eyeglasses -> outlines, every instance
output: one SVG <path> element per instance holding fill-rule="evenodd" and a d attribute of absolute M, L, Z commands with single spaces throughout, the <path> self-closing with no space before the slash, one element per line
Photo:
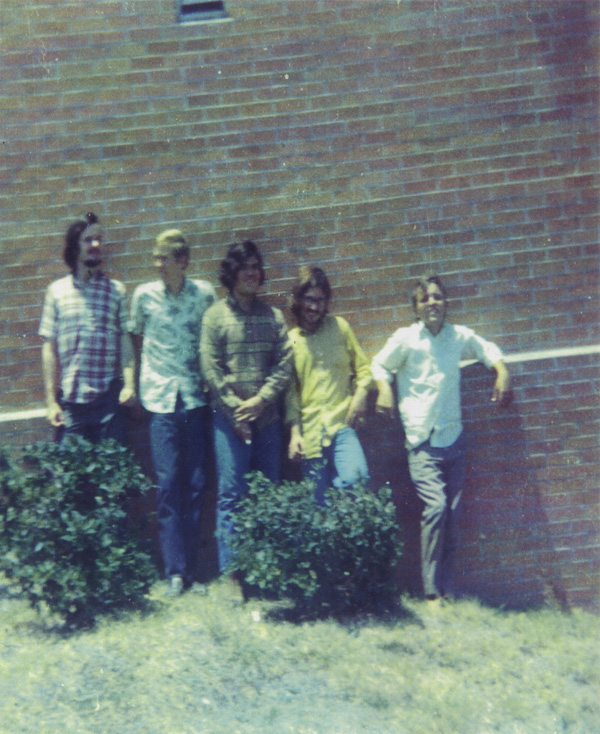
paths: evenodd
<path fill-rule="evenodd" d="M 308 305 L 321 306 L 327 303 L 327 299 L 323 298 L 317 298 L 306 296 L 305 295 L 302 299 L 303 302 Z"/>

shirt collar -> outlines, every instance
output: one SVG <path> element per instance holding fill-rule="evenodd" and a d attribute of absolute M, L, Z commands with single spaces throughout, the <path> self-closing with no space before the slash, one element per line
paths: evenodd
<path fill-rule="evenodd" d="M 168 297 L 177 298 L 183 294 L 187 287 L 188 282 L 185 276 L 184 277 L 180 291 L 176 294 L 172 293 L 167 287 L 163 280 L 159 280 L 161 287 L 162 292 Z"/>
<path fill-rule="evenodd" d="M 431 339 L 435 339 L 441 335 L 446 331 L 449 323 L 445 320 L 438 334 L 434 335 L 422 321 L 418 320 L 417 322 L 419 326 L 421 333 L 428 335 Z"/>
<path fill-rule="evenodd" d="M 71 274 L 72 280 L 74 286 L 80 288 L 84 288 L 88 285 L 96 283 L 100 281 L 106 277 L 103 271 L 98 271 L 93 274 L 87 279 L 78 278 L 74 273 Z"/>
<path fill-rule="evenodd" d="M 227 302 L 233 309 L 242 314 L 246 314 L 255 312 L 259 302 L 259 298 L 256 296 L 254 296 L 250 306 L 250 309 L 246 310 L 242 308 L 239 302 L 235 297 L 232 292 L 229 292 L 226 298 Z"/>

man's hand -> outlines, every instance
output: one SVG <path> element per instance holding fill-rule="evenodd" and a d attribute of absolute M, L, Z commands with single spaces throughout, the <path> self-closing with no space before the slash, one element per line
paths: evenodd
<path fill-rule="evenodd" d="M 298 425 L 294 424 L 291 429 L 290 441 L 288 448 L 288 456 L 290 460 L 295 462 L 301 460 L 304 456 L 304 439 Z"/>
<path fill-rule="evenodd" d="M 64 425 L 64 415 L 62 409 L 58 403 L 55 401 L 47 405 L 46 413 L 46 417 L 48 421 L 52 426 L 57 427 Z"/>
<path fill-rule="evenodd" d="M 491 401 L 503 405 L 507 403 L 509 399 L 509 392 L 510 380 L 508 370 L 501 360 L 492 366 L 497 374 L 492 396 Z"/>
<path fill-rule="evenodd" d="M 384 416 L 390 419 L 394 417 L 395 403 L 394 396 L 391 384 L 385 380 L 378 380 L 377 383 L 378 391 L 378 395 L 376 403 L 376 413 Z"/>
<path fill-rule="evenodd" d="M 237 423 L 252 422 L 256 421 L 263 414 L 266 404 L 262 398 L 257 395 L 242 402 L 236 409 L 234 413 L 234 417 Z"/>
<path fill-rule="evenodd" d="M 366 415 L 367 409 L 367 391 L 363 388 L 357 388 L 351 400 L 345 418 L 345 424 L 351 427 Z"/>
<path fill-rule="evenodd" d="M 134 390 L 128 386 L 124 386 L 121 390 L 119 396 L 119 405 L 129 407 L 134 407 L 137 403 L 137 398 Z"/>
<path fill-rule="evenodd" d="M 234 426 L 234 430 L 238 437 L 247 444 L 251 444 L 252 440 L 252 430 L 250 424 L 246 422 L 237 422 Z"/>

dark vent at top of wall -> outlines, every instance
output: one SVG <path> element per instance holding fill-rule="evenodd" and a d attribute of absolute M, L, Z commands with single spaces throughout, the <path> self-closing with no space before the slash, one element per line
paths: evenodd
<path fill-rule="evenodd" d="M 221 0 L 213 0 L 202 2 L 189 2 L 185 0 L 180 0 L 179 18 L 181 22 L 189 22 L 203 20 L 208 20 L 222 18 L 226 17 L 224 2 Z"/>

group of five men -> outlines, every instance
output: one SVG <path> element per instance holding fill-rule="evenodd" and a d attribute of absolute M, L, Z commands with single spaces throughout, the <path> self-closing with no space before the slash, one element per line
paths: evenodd
<path fill-rule="evenodd" d="M 293 293 L 292 312 L 297 325 L 288 332 L 284 315 L 257 296 L 265 279 L 262 254 L 251 240 L 229 246 L 218 276 L 228 295 L 219 300 L 211 283 L 186 277 L 191 251 L 180 230 L 167 230 L 158 236 L 152 256 L 160 279 L 136 287 L 128 315 L 123 285 L 102 272 L 102 239 L 97 217 L 92 213 L 68 227 L 63 257 L 71 273 L 48 287 L 39 333 L 43 337 L 42 360 L 48 420 L 66 435 L 74 433 L 94 441 L 107 438 L 125 441 L 121 405 L 135 405 L 137 395 L 150 416 L 150 442 L 158 489 L 158 527 L 165 574 L 175 595 L 194 584 L 206 473 L 206 456 L 212 433 L 218 485 L 217 540 L 220 572 L 231 571 L 230 541 L 236 505 L 247 489 L 246 476 L 255 469 L 274 482 L 280 480 L 284 435 L 289 435 L 288 457 L 301 463 L 302 475 L 313 480 L 316 502 L 325 506 L 328 488 L 344 489 L 369 478 L 367 461 L 354 427 L 366 414 L 368 393 L 377 385 L 376 412 L 391 416 L 396 409 L 393 382 L 405 433 L 411 479 L 424 506 L 422 518 L 422 573 L 425 596 L 433 600 L 453 593 L 452 565 L 465 459 L 460 407 L 460 360 L 476 358 L 497 372 L 492 400 L 503 401 L 510 381 L 499 349 L 467 328 L 446 323 L 446 291 L 436 276 L 418 282 L 411 298 L 417 322 L 394 333 L 370 366 L 347 320 L 328 314 L 332 287 L 320 267 L 303 267 Z"/>

